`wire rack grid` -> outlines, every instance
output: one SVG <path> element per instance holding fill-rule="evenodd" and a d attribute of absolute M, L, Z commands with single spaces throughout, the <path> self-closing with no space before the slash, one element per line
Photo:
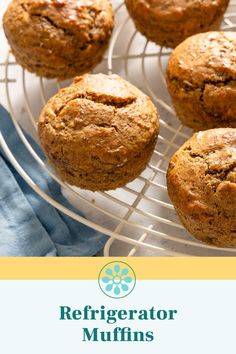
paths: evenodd
<path fill-rule="evenodd" d="M 165 81 L 165 69 L 170 53 L 169 49 L 159 47 L 149 42 L 136 31 L 122 1 L 116 0 L 114 4 L 116 15 L 116 26 L 111 40 L 109 50 L 102 63 L 95 72 L 117 73 L 133 83 L 149 95 L 157 106 L 161 119 L 161 130 L 157 145 L 152 158 L 143 174 L 133 182 L 118 190 L 104 193 L 93 193 L 75 188 L 61 181 L 46 161 L 42 160 L 31 145 L 23 128 L 27 126 L 27 131 L 37 140 L 37 120 L 41 110 L 49 98 L 61 88 L 67 86 L 70 82 L 59 82 L 35 77 L 18 66 L 9 51 L 6 56 L 6 60 L 0 64 L 0 83 L 5 84 L 5 92 L 13 123 L 18 135 L 31 155 L 45 172 L 51 176 L 53 180 L 61 186 L 64 194 L 85 216 L 84 217 L 61 204 L 43 191 L 35 182 L 29 172 L 24 171 L 7 144 L 7 138 L 0 133 L 0 143 L 4 151 L 15 168 L 36 193 L 56 208 L 78 221 L 110 237 L 104 249 L 104 256 L 116 255 L 123 256 L 161 255 L 176 256 L 235 256 L 236 249 L 219 248 L 201 243 L 191 237 L 180 223 L 168 196 L 166 184 L 166 172 L 170 158 L 173 154 L 191 135 L 191 131 L 181 125 L 172 108 Z M 236 1 L 231 1 L 222 26 L 222 30 L 236 30 Z"/>

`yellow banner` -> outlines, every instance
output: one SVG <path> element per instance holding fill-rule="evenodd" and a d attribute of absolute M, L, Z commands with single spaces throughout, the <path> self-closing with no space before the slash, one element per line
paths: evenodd
<path fill-rule="evenodd" d="M 155 258 L 150 257 L 146 258 L 18 258 L 0 258 L 0 280 L 97 280 L 99 271 L 108 263 L 118 261 L 122 261 L 131 266 L 134 270 L 138 280 L 236 280 L 236 258 L 232 257 L 228 258 L 175 258 L 163 257 Z"/>

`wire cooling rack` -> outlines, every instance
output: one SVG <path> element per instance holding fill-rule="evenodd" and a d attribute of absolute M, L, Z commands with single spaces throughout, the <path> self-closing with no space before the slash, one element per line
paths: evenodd
<path fill-rule="evenodd" d="M 103 193 L 94 193 L 78 189 L 62 182 L 49 165 L 39 157 L 27 139 L 23 126 L 37 140 L 37 127 L 36 123 L 41 110 L 49 98 L 61 88 L 70 84 L 35 77 L 18 66 L 9 51 L 6 56 L 6 60 L 0 64 L 0 83 L 4 84 L 6 97 L 14 126 L 20 138 L 30 153 L 44 171 L 50 175 L 62 188 L 64 194 L 85 216 L 75 213 L 45 193 L 22 167 L 14 156 L 14 152 L 9 149 L 6 138 L 0 133 L 0 144 L 15 168 L 36 193 L 56 208 L 80 222 L 110 237 L 104 249 L 104 255 L 135 256 L 149 255 L 154 256 L 164 255 L 175 256 L 235 256 L 236 249 L 223 249 L 201 243 L 191 237 L 180 223 L 168 196 L 166 185 L 166 172 L 170 158 L 173 154 L 191 135 L 191 131 L 181 125 L 174 113 L 166 87 L 165 78 L 165 69 L 170 53 L 169 49 L 159 47 L 149 42 L 136 31 L 123 3 L 118 0 L 113 1 L 116 14 L 116 25 L 108 52 L 102 63 L 95 72 L 118 73 L 148 94 L 156 105 L 161 117 L 161 130 L 158 142 L 152 158 L 146 169 L 139 178 L 125 187 L 114 191 Z M 222 25 L 222 30 L 236 30 L 236 1 L 231 1 L 229 8 Z"/>

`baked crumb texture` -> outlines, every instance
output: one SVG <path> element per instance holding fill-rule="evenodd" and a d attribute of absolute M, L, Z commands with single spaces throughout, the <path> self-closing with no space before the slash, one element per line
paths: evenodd
<path fill-rule="evenodd" d="M 48 78 L 68 79 L 87 72 L 91 70 L 101 61 L 109 43 L 114 23 L 114 14 L 109 0 L 83 0 L 79 1 L 73 0 L 50 0 L 13 0 L 10 4 L 3 18 L 3 25 L 5 33 L 17 62 L 29 71 L 41 76 Z"/>
<path fill-rule="evenodd" d="M 175 154 L 170 163 L 167 178 L 169 195 L 183 224 L 190 233 L 198 239 L 209 244 L 222 247 L 236 247 L 236 129 L 228 128 L 222 128 L 196 133 L 191 139 L 187 141 L 179 151 Z"/>
<path fill-rule="evenodd" d="M 170 94 L 177 114 L 183 124 L 197 131 L 221 127 L 236 127 L 236 33 L 232 32 L 211 32 L 203 34 L 199 34 L 189 38 L 177 47 L 173 52 L 170 58 L 167 70 L 167 82 Z"/>
<path fill-rule="evenodd" d="M 188 37 L 198 33 L 216 30 L 220 28 L 221 23 L 229 2 L 229 0 L 172 0 L 125 0 L 128 11 L 133 19 L 137 29 L 151 41 L 163 46 L 174 48 Z"/>
<path fill-rule="evenodd" d="M 102 191 L 114 189 L 125 185 L 140 175 L 145 168 L 151 157 L 156 143 L 159 130 L 159 123 L 157 111 L 150 99 L 136 88 L 115 74 L 108 76 L 101 74 L 97 75 L 88 75 L 77 77 L 71 86 L 62 90 L 48 102 L 40 117 L 38 125 L 40 141 L 49 161 L 64 181 L 76 186 L 94 191 Z"/>

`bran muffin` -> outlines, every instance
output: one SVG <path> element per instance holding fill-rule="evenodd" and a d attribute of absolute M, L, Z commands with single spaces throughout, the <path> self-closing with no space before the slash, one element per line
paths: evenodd
<path fill-rule="evenodd" d="M 44 77 L 49 78 L 68 79 L 87 72 L 93 69 L 102 59 L 103 55 L 107 48 L 113 27 L 113 11 L 109 0 L 13 0 L 10 4 L 3 18 L 3 25 L 5 33 L 13 53 L 18 63 L 31 72 Z"/>
<path fill-rule="evenodd" d="M 229 0 L 201 0 L 203 1 L 195 0 L 125 0 L 128 11 L 133 19 L 137 29 L 150 40 L 162 46 L 174 48 L 184 40 L 189 37 L 197 33 L 218 30 L 229 2 Z"/>
<path fill-rule="evenodd" d="M 167 70 L 167 85 L 177 114 L 183 124 L 197 131 L 221 127 L 236 127 L 236 32 L 208 32 L 210 33 L 199 34 L 187 39 L 174 50 L 170 58 Z"/>
<path fill-rule="evenodd" d="M 159 122 L 156 108 L 148 97 L 129 83 L 116 75 L 97 74 L 77 77 L 71 86 L 62 90 L 49 100 L 40 117 L 38 127 L 40 141 L 50 163 L 55 169 L 62 179 L 72 185 L 93 191 L 102 191 L 114 189 L 125 185 L 137 177 L 144 170 L 152 155 L 156 143 L 159 130 Z"/>
<path fill-rule="evenodd" d="M 230 128 L 220 128 L 197 133 L 181 147 L 171 160 L 167 176 L 168 188 L 169 195 L 183 224 L 190 233 L 198 239 L 206 243 L 222 247 L 236 247 L 236 129 Z"/>

